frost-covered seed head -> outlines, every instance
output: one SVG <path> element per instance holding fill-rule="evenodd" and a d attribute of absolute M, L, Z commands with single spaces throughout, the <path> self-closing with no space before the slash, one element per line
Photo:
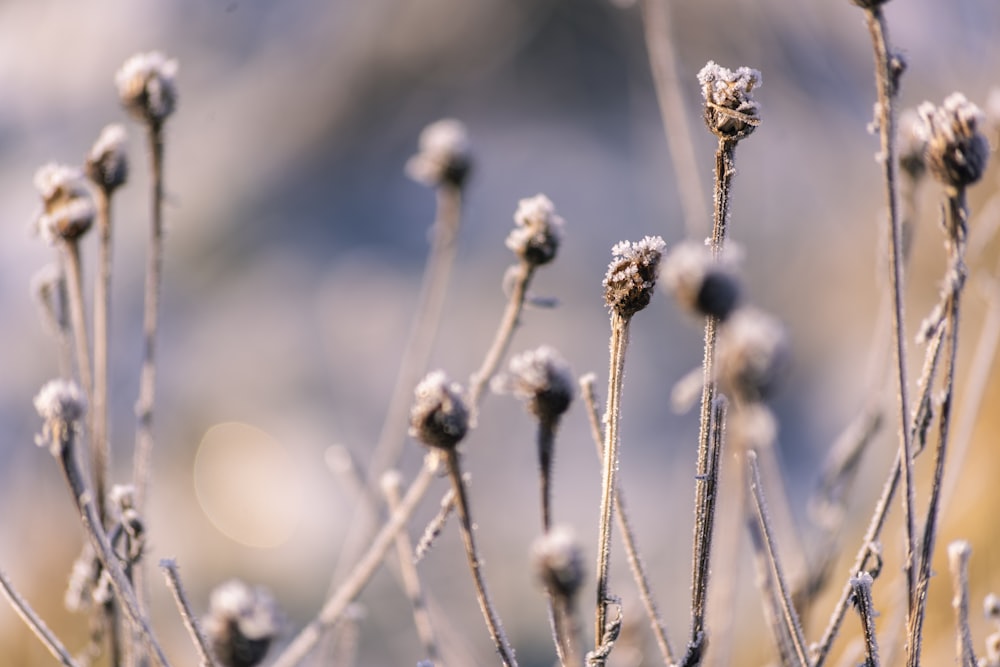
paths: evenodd
<path fill-rule="evenodd" d="M 143 122 L 161 125 L 176 109 L 178 94 L 175 80 L 179 65 L 175 59 L 167 59 L 160 51 L 132 55 L 116 73 L 115 80 L 123 107 L 136 119 Z"/>
<path fill-rule="evenodd" d="M 455 119 L 443 119 L 425 127 L 420 134 L 418 152 L 406 163 L 406 172 L 413 179 L 430 187 L 449 185 L 460 188 L 464 185 L 472 166 L 472 160 L 470 143 L 465 124 Z"/>
<path fill-rule="evenodd" d="M 991 633 L 985 640 L 986 652 L 986 660 L 985 667 L 995 667 L 1000 664 L 1000 632 Z M 978 665 L 983 666 L 984 664 L 981 660 Z"/>
<path fill-rule="evenodd" d="M 968 101 L 963 94 L 956 92 L 946 98 L 939 108 L 928 102 L 921 104 L 917 109 L 921 122 L 917 131 L 926 143 L 926 162 L 931 173 L 944 185 L 951 188 L 963 188 L 978 181 L 985 170 L 989 155 L 989 144 L 982 130 L 985 123 L 985 115 L 976 105 Z"/>
<path fill-rule="evenodd" d="M 919 182 L 925 174 L 927 167 L 925 157 L 927 143 L 920 128 L 922 122 L 919 115 L 915 109 L 906 109 L 900 115 L 898 123 L 898 150 L 900 166 L 903 172 L 914 182 Z"/>
<path fill-rule="evenodd" d="M 1000 624 L 1000 597 L 994 593 L 991 592 L 984 597 L 984 617 Z"/>
<path fill-rule="evenodd" d="M 533 560 L 538 578 L 550 595 L 559 596 L 571 601 L 581 586 L 584 576 L 583 553 L 571 529 L 563 524 L 553 528 L 535 540 L 532 549 Z"/>
<path fill-rule="evenodd" d="M 507 373 L 496 377 L 493 385 L 495 389 L 509 392 L 527 401 L 528 410 L 542 422 L 553 423 L 567 410 L 574 396 L 575 385 L 571 371 L 567 363 L 556 350 L 548 346 L 542 346 L 536 349 L 524 352 L 511 358 Z"/>
<path fill-rule="evenodd" d="M 544 265 L 555 258 L 563 233 L 564 219 L 557 215 L 552 201 L 542 193 L 533 197 L 520 200 L 514 219 L 516 225 L 506 239 L 506 246 L 527 263 L 536 266 Z"/>
<path fill-rule="evenodd" d="M 735 311 L 720 329 L 718 343 L 718 371 L 720 385 L 728 395 L 750 401 L 755 401 L 769 396 L 777 386 L 786 371 L 789 359 L 788 343 L 784 327 L 774 318 L 754 308 L 744 307 Z"/>
<path fill-rule="evenodd" d="M 469 416 L 460 385 L 450 382 L 443 371 L 438 370 L 428 374 L 416 387 L 414 401 L 410 415 L 410 435 L 429 447 L 447 450 L 455 448 L 467 433 Z"/>
<path fill-rule="evenodd" d="M 615 245 L 612 250 L 613 257 L 603 281 L 606 305 L 623 318 L 630 317 L 644 308 L 649 304 L 658 275 L 659 266 L 665 246 L 664 240 L 660 236 L 653 237 L 647 236 L 642 241 L 636 242 L 623 241 Z"/>
<path fill-rule="evenodd" d="M 78 427 L 86 412 L 86 403 L 78 386 L 73 382 L 57 378 L 45 384 L 34 399 L 34 406 L 44 421 L 42 435 L 35 440 L 39 446 L 48 445 L 53 455 L 59 455 L 63 447 L 67 445 L 72 435 Z"/>
<path fill-rule="evenodd" d="M 732 445 L 739 451 L 743 451 L 751 449 L 760 450 L 773 446 L 777 439 L 778 431 L 778 424 L 771 410 L 764 403 L 751 403 L 732 410 L 727 419 L 727 428 Z"/>
<path fill-rule="evenodd" d="M 263 587 L 251 587 L 242 581 L 233 579 L 215 588 L 210 596 L 210 610 L 204 621 L 204 628 L 215 656 L 223 667 L 253 667 L 262 662 L 272 641 L 279 634 L 281 619 L 277 606 L 271 595 Z"/>
<path fill-rule="evenodd" d="M 37 170 L 34 179 L 34 183 L 42 198 L 42 210 L 36 221 L 36 229 L 49 244 L 54 244 L 61 240 L 68 241 L 76 240 L 90 229 L 96 212 L 91 193 L 87 187 L 82 172 L 72 167 L 54 163 L 48 163 Z"/>
<path fill-rule="evenodd" d="M 713 257 L 710 249 L 701 243 L 687 241 L 674 247 L 665 257 L 663 269 L 663 280 L 681 307 L 697 314 L 717 317 L 724 321 L 739 303 L 741 295 L 740 284 L 728 254 L 723 254 L 717 259 Z"/>
<path fill-rule="evenodd" d="M 704 120 L 711 131 L 722 139 L 738 140 L 750 135 L 759 124 L 759 104 L 753 99 L 752 90 L 762 84 L 761 72 L 744 66 L 733 71 L 709 61 L 698 74 L 705 106 Z"/>
<path fill-rule="evenodd" d="M 128 163 L 126 151 L 126 130 L 121 124 L 112 124 L 104 127 L 87 157 L 85 163 L 85 171 L 88 178 L 109 194 L 126 182 L 128 175 Z"/>

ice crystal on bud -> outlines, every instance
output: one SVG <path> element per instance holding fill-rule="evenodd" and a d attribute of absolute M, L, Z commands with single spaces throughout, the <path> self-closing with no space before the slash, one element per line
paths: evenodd
<path fill-rule="evenodd" d="M 567 363 L 555 349 L 544 345 L 536 349 L 524 352 L 511 358 L 508 373 L 495 377 L 492 388 L 499 391 L 507 391 L 527 401 L 528 410 L 542 421 L 553 422 L 567 410 L 573 398 L 575 391 L 572 373 Z"/>
<path fill-rule="evenodd" d="M 128 175 L 128 162 L 125 150 L 126 136 L 125 128 L 119 124 L 111 124 L 104 128 L 92 148 L 86 159 L 85 168 L 87 176 L 96 184 L 107 192 L 111 192 L 125 183 Z"/>
<path fill-rule="evenodd" d="M 412 179 L 431 187 L 436 187 L 447 184 L 456 187 L 462 187 L 471 168 L 472 158 L 469 138 L 465 125 L 456 119 L 443 119 L 429 125 L 422 130 L 419 139 L 419 151 L 406 163 L 406 172 Z"/>
<path fill-rule="evenodd" d="M 559 524 L 534 541 L 532 549 L 536 572 L 545 589 L 552 595 L 557 595 L 571 600 L 579 589 L 584 577 L 583 553 L 571 529 Z"/>
<path fill-rule="evenodd" d="M 921 104 L 917 111 L 922 121 L 918 127 L 919 136 L 926 142 L 926 159 L 929 170 L 944 185 L 953 188 L 963 188 L 978 181 L 985 170 L 989 155 L 989 144 L 982 132 L 986 117 L 981 110 L 961 93 L 955 92 L 947 98 L 939 108 L 928 102 Z"/>
<path fill-rule="evenodd" d="M 525 262 L 537 266 L 550 262 L 556 255 L 561 239 L 565 220 L 556 214 L 555 208 L 550 199 L 541 193 L 533 197 L 520 200 L 514 219 L 516 225 L 506 239 L 506 246 Z"/>
<path fill-rule="evenodd" d="M 175 80 L 179 65 L 176 60 L 168 59 L 158 51 L 132 55 L 116 73 L 115 80 L 123 107 L 134 117 L 143 122 L 160 124 L 173 113 L 176 107 L 178 94 Z"/>
<path fill-rule="evenodd" d="M 54 244 L 61 240 L 69 241 L 78 239 L 91 227 L 96 211 L 91 194 L 86 185 L 81 171 L 69 166 L 53 163 L 48 163 L 37 170 L 34 179 L 34 183 L 42 198 L 42 210 L 35 221 L 35 229 L 48 243 Z"/>
<path fill-rule="evenodd" d="M 653 237 L 647 236 L 642 241 L 636 242 L 623 241 L 615 245 L 612 250 L 613 257 L 603 281 L 606 305 L 622 317 L 630 317 L 647 306 L 650 301 L 658 274 L 660 261 L 665 247 L 664 240 L 660 236 Z"/>
<path fill-rule="evenodd" d="M 210 611 L 204 622 L 204 628 L 216 658 L 225 667 L 253 667 L 262 662 L 272 641 L 280 630 L 281 621 L 277 606 L 270 594 L 261 587 L 253 588 L 239 580 L 231 580 L 215 588 L 210 596 Z"/>
<path fill-rule="evenodd" d="M 443 371 L 438 370 L 428 374 L 416 387 L 414 402 L 410 415 L 410 435 L 429 447 L 444 449 L 451 449 L 457 446 L 467 433 L 469 416 L 460 385 L 449 380 Z"/>
<path fill-rule="evenodd" d="M 720 138 L 734 140 L 742 139 L 752 133 L 759 123 L 759 105 L 753 98 L 752 93 L 753 89 L 762 85 L 761 73 L 757 70 L 744 66 L 733 71 L 709 61 L 698 74 L 705 106 L 705 121 L 709 129 Z"/>
<path fill-rule="evenodd" d="M 73 382 L 57 378 L 45 384 L 34 399 L 34 406 L 44 421 L 42 434 L 35 438 L 38 446 L 48 445 L 52 454 L 57 457 L 72 440 L 72 435 L 78 427 L 86 412 L 86 403 L 78 386 Z"/>
<path fill-rule="evenodd" d="M 675 246 L 664 260 L 664 282 L 679 304 L 686 309 L 701 315 L 714 316 L 724 320 L 738 304 L 740 299 L 740 287 L 730 255 L 724 254 L 714 258 L 710 249 L 703 244 L 689 241 Z"/>

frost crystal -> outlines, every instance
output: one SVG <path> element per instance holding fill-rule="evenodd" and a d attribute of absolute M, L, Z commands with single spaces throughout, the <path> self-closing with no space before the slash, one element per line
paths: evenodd
<path fill-rule="evenodd" d="M 759 105 L 752 97 L 753 89 L 762 85 L 761 73 L 757 70 L 743 66 L 733 71 L 709 61 L 698 74 L 698 78 L 705 103 L 705 121 L 710 130 L 721 138 L 738 140 L 752 133 L 759 123 Z"/>
<path fill-rule="evenodd" d="M 943 184 L 950 187 L 965 187 L 978 181 L 985 170 L 989 155 L 989 144 L 982 131 L 986 116 L 976 105 L 968 101 L 962 93 L 956 92 L 945 99 L 941 107 L 936 107 L 930 102 L 923 103 L 917 109 L 921 122 L 917 129 L 918 134 L 926 143 L 926 159 L 929 170 Z"/>

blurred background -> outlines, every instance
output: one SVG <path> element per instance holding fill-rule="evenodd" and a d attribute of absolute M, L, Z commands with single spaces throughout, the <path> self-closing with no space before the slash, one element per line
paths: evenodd
<path fill-rule="evenodd" d="M 148 563 L 176 556 L 196 610 L 205 610 L 211 587 L 234 576 L 269 587 L 287 614 L 288 638 L 319 609 L 356 506 L 323 461 L 326 450 L 339 444 L 365 462 L 380 430 L 414 308 L 434 210 L 434 195 L 402 172 L 423 126 L 446 115 L 466 122 L 476 157 L 449 297 L 432 363 L 462 381 L 479 366 L 503 310 L 502 274 L 513 258 L 503 244 L 519 199 L 545 192 L 568 223 L 560 257 L 538 274 L 533 290 L 559 299 L 557 310 L 528 310 L 511 352 L 546 343 L 559 349 L 578 374 L 595 371 L 604 396 L 608 325 L 600 285 L 613 243 L 659 233 L 670 245 L 688 236 L 646 55 L 640 9 L 599 0 L 409 0 L 247 2 L 238 0 L 11 2 L 0 4 L 0 299 L 0 566 L 73 650 L 86 644 L 87 619 L 64 611 L 61 597 L 82 536 L 58 470 L 47 453 L 32 444 L 41 425 L 30 400 L 57 371 L 56 344 L 45 332 L 28 286 L 55 252 L 28 231 L 40 205 L 32 174 L 48 160 L 78 165 L 106 122 L 125 122 L 130 130 L 131 182 L 116 198 L 111 387 L 116 482 L 129 479 L 137 388 L 149 175 L 142 131 L 119 107 L 112 76 L 130 54 L 156 49 L 179 61 L 180 107 L 166 127 L 167 244 Z M 738 148 L 730 234 L 741 249 L 749 299 L 786 322 L 795 364 L 776 401 L 781 467 L 808 554 L 812 528 L 803 508 L 832 442 L 862 406 L 884 272 L 883 197 L 875 137 L 867 133 L 874 100 L 871 47 L 861 11 L 845 0 L 824 2 L 706 0 L 671 4 L 670 26 L 696 161 L 688 165 L 710 194 L 715 140 L 702 125 L 696 72 L 709 60 L 761 70 L 761 128 Z M 670 410 L 671 387 L 701 361 L 701 328 L 664 297 L 635 320 L 626 372 L 621 473 L 641 545 L 674 645 L 682 648 L 688 628 L 691 518 L 697 415 Z M 538 527 L 533 423 L 510 396 L 487 396 L 479 428 L 465 443 L 473 506 L 495 601 L 524 666 L 550 665 L 555 658 L 528 553 Z M 908 62 L 900 99 L 907 107 L 960 90 L 985 108 L 1000 65 L 1000 4 L 978 0 L 910 0 L 886 5 L 892 40 Z M 998 385 L 993 373 L 956 494 L 944 514 L 935 571 L 946 574 L 945 545 L 957 536 L 971 540 L 974 621 L 977 649 L 988 630 L 978 612 L 983 593 L 1000 588 L 1000 536 L 996 530 Z M 600 475 L 582 404 L 565 419 L 556 451 L 555 518 L 574 527 L 593 565 Z M 455 525 L 451 524 L 420 570 L 450 625 L 480 664 L 491 664 L 492 652 L 474 600 Z M 384 573 L 363 594 L 358 665 L 413 665 L 421 657 L 405 597 Z M 931 182 L 923 189 L 908 296 L 911 333 L 935 300 L 945 260 L 936 220 L 940 188 Z M 848 508 L 850 525 L 830 590 L 838 591 L 893 456 L 892 427 L 868 453 Z M 963 318 L 958 410 L 991 288 L 996 252 L 983 223 L 971 236 L 986 249 L 973 266 Z M 740 568 L 734 635 L 742 665 L 773 661 L 747 556 L 733 558 Z M 53 661 L 5 603 L 0 606 L 0 654 L 5 664 L 46 665 Z M 196 660 L 157 572 L 150 581 L 155 619 L 178 665 Z M 952 655 L 950 591 L 940 575 L 931 590 L 929 664 Z M 621 553 L 615 551 L 613 585 L 634 618 L 640 611 Z M 998 192 L 995 168 L 970 194 L 974 216 Z M 874 602 L 885 618 L 894 617 L 895 593 L 878 582 Z M 410 530 L 418 535 L 446 487 L 442 479 Z M 820 604 L 806 634 L 817 639 L 833 599 Z M 420 463 L 420 448 L 409 442 L 402 466 L 408 478 Z M 900 552 L 898 530 L 885 536 L 887 556 Z M 93 240 L 88 239 L 84 270 L 93 278 Z M 915 379 L 922 350 L 913 346 Z M 644 665 L 659 662 L 650 645 Z"/>

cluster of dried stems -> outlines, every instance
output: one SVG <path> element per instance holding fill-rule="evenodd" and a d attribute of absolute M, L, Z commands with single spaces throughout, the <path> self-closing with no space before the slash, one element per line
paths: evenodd
<path fill-rule="evenodd" d="M 889 278 L 886 304 L 892 325 L 876 329 L 873 347 L 892 346 L 893 356 L 874 371 L 879 379 L 893 377 L 895 407 L 884 406 L 885 381 L 875 381 L 859 415 L 834 446 L 811 504 L 824 544 L 821 557 L 791 577 L 779 556 L 778 535 L 794 540 L 775 454 L 775 419 L 766 404 L 788 358 L 784 329 L 775 319 L 746 303 L 727 246 L 736 149 L 762 122 L 754 92 L 762 75 L 746 66 L 732 71 L 709 62 L 699 74 L 705 123 L 717 139 L 711 233 L 705 242 L 680 242 L 669 249 L 659 236 L 616 245 L 603 283 L 611 330 L 606 409 L 599 410 L 592 373 L 575 380 L 557 351 L 546 346 L 514 356 L 502 371 L 535 272 L 557 258 L 564 222 L 544 195 L 520 201 L 507 245 L 516 258 L 504 279 L 508 298 L 498 331 L 466 388 L 439 371 L 426 373 L 460 229 L 464 188 L 473 163 L 463 124 L 449 119 L 427 127 L 407 171 L 437 192 L 437 216 L 417 313 L 380 438 L 367 466 L 358 466 L 344 450 L 330 450 L 327 461 L 364 508 L 346 540 L 328 600 L 270 663 L 276 667 L 299 665 L 328 637 L 335 637 L 332 664 L 349 664 L 357 644 L 356 600 L 377 569 L 387 566 L 411 600 L 424 666 L 475 662 L 456 653 L 448 618 L 421 583 L 417 565 L 452 514 L 456 515 L 485 624 L 504 666 L 518 663 L 490 595 L 476 536 L 460 445 L 474 428 L 487 386 L 520 397 L 537 422 L 541 531 L 532 551 L 548 608 L 556 656 L 561 666 L 605 666 L 630 615 L 609 575 L 613 516 L 663 665 L 684 667 L 731 662 L 731 617 L 706 618 L 713 563 L 713 536 L 720 493 L 730 493 L 753 546 L 763 608 L 782 666 L 823 667 L 852 605 L 857 610 L 866 666 L 900 657 L 908 667 L 919 666 L 931 565 L 942 506 L 955 481 L 945 474 L 954 413 L 959 415 L 958 457 L 966 447 L 985 383 L 982 372 L 973 375 L 960 414 L 953 405 L 969 218 L 966 190 L 983 175 L 989 152 L 980 111 L 960 94 L 901 117 L 897 101 L 905 64 L 890 44 L 880 0 L 855 0 L 867 19 L 875 57 L 876 116 L 885 199 Z M 38 230 L 58 251 L 58 270 L 37 288 L 59 340 L 62 378 L 46 384 L 34 401 L 44 423 L 39 440 L 59 462 L 88 538 L 66 601 L 91 610 L 91 644 L 74 657 L 0 572 L 4 592 L 30 628 L 62 665 L 86 665 L 105 654 L 110 665 L 170 664 L 147 614 L 143 523 L 153 442 L 157 334 L 163 239 L 162 213 L 164 125 L 176 106 L 175 63 L 153 52 L 131 58 L 116 77 L 123 106 L 146 130 L 152 175 L 151 217 L 133 477 L 129 486 L 111 485 L 111 451 L 107 422 L 112 194 L 127 180 L 123 128 L 111 125 L 101 136 L 81 170 L 49 164 L 35 177 L 44 202 Z M 679 305 L 704 321 L 691 578 L 690 626 L 682 651 L 673 649 L 646 574 L 617 477 L 625 364 L 632 320 L 650 301 L 660 274 Z M 579 387 L 602 468 L 593 627 L 588 651 L 579 596 L 585 577 L 582 548 L 570 529 L 552 521 L 551 470 L 558 426 Z M 203 666 L 250 667 L 263 662 L 280 625 L 269 593 L 232 580 L 214 591 L 209 613 L 199 619 L 189 606 L 174 560 L 160 563 Z M 916 216 L 915 193 L 928 172 L 943 186 L 942 226 L 948 262 L 939 301 L 921 327 L 919 339 L 926 348 L 923 371 L 915 386 L 907 378 L 904 291 L 907 244 Z M 869 442 L 894 413 L 899 450 L 823 634 L 810 643 L 800 618 L 814 613 L 819 593 L 829 583 L 840 544 L 846 496 Z M 652 71 L 683 198 L 686 229 L 697 238 L 707 213 L 682 105 L 664 2 L 645 0 L 642 5 Z M 955 594 L 957 659 L 964 665 L 1000 665 L 1000 634 L 991 637 L 980 662 L 969 628 L 968 543 L 956 542 L 948 549 Z M 881 570 L 882 532 L 898 491 L 904 520 L 904 582 L 893 581 Z M 442 469 L 452 485 L 415 548 L 407 531 L 413 514 Z M 96 219 L 99 239 L 91 331 L 88 327 L 79 240 Z M 427 449 L 423 467 L 408 486 L 395 470 L 408 432 Z M 986 319 L 975 366 L 988 370 L 1000 330 L 1000 309 L 993 307 Z M 918 515 L 914 459 L 933 450 L 933 473 L 924 515 Z M 745 485 L 720 485 L 723 461 L 732 461 Z M 716 587 L 733 587 L 724 565 L 716 565 Z M 894 585 L 906 602 L 890 613 L 887 609 Z M 879 603 L 885 617 L 881 645 L 874 620 Z M 991 596 L 986 612 L 1000 618 L 1000 604 Z"/>

